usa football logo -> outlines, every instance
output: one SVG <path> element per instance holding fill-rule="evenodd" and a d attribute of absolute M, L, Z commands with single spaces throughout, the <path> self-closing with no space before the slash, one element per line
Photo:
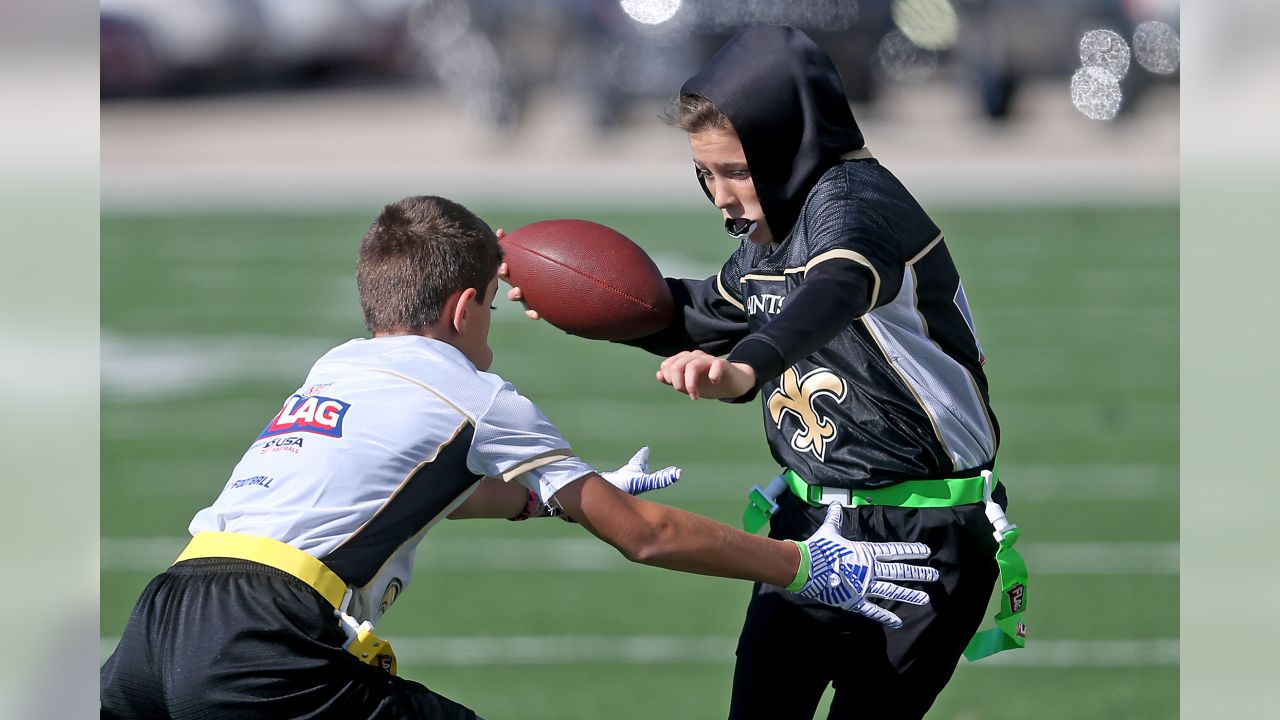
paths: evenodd
<path fill-rule="evenodd" d="M 307 432 L 332 437 L 342 437 L 342 423 L 345 415 L 351 404 L 333 398 L 294 394 L 286 400 L 281 410 L 270 422 L 258 437 L 259 439 L 288 433 Z"/>

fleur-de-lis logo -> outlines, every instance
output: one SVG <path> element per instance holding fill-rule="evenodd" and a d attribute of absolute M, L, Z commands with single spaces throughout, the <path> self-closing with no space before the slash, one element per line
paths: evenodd
<path fill-rule="evenodd" d="M 836 436 L 836 427 L 831 419 L 818 413 L 815 404 L 817 397 L 826 394 L 839 402 L 844 399 L 847 389 L 845 380 L 827 369 L 819 368 L 801 377 L 793 366 L 784 373 L 780 387 L 770 395 L 767 406 L 775 425 L 780 429 L 784 417 L 788 414 L 794 416 L 800 427 L 793 435 L 790 441 L 791 446 L 799 452 L 810 452 L 823 462 L 827 445 Z"/>
<path fill-rule="evenodd" d="M 385 613 L 388 608 L 393 604 L 402 590 L 403 584 L 401 580 L 397 577 L 392 579 L 386 587 L 380 601 L 378 611 L 378 617 Z"/>

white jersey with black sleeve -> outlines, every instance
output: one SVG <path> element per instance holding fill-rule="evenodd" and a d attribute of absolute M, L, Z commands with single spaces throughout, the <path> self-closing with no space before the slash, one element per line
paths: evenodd
<path fill-rule="evenodd" d="M 317 361 L 301 387 L 291 394 L 243 456 L 215 502 L 195 515 L 189 531 L 222 531 L 274 538 L 320 559 L 355 590 L 347 612 L 358 620 L 377 620 L 409 582 L 416 547 L 428 530 L 467 498 L 483 476 L 520 481 L 546 501 L 561 488 L 594 470 L 575 456 L 558 430 L 535 405 L 499 376 L 479 371 L 459 350 L 442 342 L 417 335 L 352 340 L 330 351 Z"/>

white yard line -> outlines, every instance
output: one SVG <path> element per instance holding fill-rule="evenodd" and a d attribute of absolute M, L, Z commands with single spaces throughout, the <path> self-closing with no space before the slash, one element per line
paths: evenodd
<path fill-rule="evenodd" d="M 420 547 L 416 566 L 423 571 L 510 571 L 607 572 L 624 570 L 631 565 L 609 546 L 593 538 L 512 539 L 448 537 L 428 540 Z M 1179 571 L 1179 552 L 1177 542 L 1133 542 L 1095 543 L 1085 542 L 1037 543 L 1025 542 L 1019 544 L 1033 577 L 1054 576 L 1104 576 L 1121 575 L 1176 576 Z M 103 537 L 101 541 L 100 567 L 104 571 L 129 572 L 158 572 L 171 563 L 188 541 L 181 537 Z"/>
<path fill-rule="evenodd" d="M 548 636 L 478 637 L 391 637 L 399 662 L 403 665 L 458 666 L 532 665 L 600 663 L 632 665 L 661 664 L 731 664 L 737 639 L 731 636 L 607 635 L 552 635 Z M 1025 649 L 998 654 L 974 664 L 962 662 L 960 667 L 977 670 L 995 667 L 1051 668 L 1109 668 L 1175 666 L 1179 663 L 1179 640 L 1174 637 L 1142 640 L 1032 640 Z M 120 638 L 102 637 L 99 644 L 103 661 L 114 649 Z"/>
<path fill-rule="evenodd" d="M 1061 543 L 1026 543 L 1025 548 L 1020 547 L 1032 576 L 1143 575 L 1179 575 L 1179 545 L 1175 542 L 1065 542 Z"/>
<path fill-rule="evenodd" d="M 220 336 L 214 335 L 158 338 L 140 338 L 117 334 L 104 330 L 101 337 L 101 380 L 103 396 L 108 400 L 142 400 L 181 397 L 196 392 L 206 392 L 219 386 L 233 386 L 246 379 L 291 380 L 301 383 L 309 366 L 329 348 L 344 342 L 346 338 L 274 338 L 254 335 Z M 285 394 L 293 388 L 281 388 Z M 155 425 L 146 425 L 153 433 Z"/>

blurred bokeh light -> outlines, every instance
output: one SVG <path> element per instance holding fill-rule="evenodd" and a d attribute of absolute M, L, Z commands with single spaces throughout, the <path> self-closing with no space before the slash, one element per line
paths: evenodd
<path fill-rule="evenodd" d="M 1086 66 L 1073 75 L 1070 86 L 1071 98 L 1076 108 L 1086 116 L 1095 120 L 1111 120 L 1118 114 L 1123 97 L 1118 78 L 1104 67 L 1098 66 Z"/>
<path fill-rule="evenodd" d="M 1180 41 L 1178 33 L 1169 24 L 1159 21 L 1148 21 L 1140 24 L 1134 32 L 1133 41 L 1133 53 L 1139 64 L 1148 71 L 1159 74 L 1169 74 L 1177 71 L 1180 61 Z"/>
<path fill-rule="evenodd" d="M 960 27 L 959 19 L 954 9 L 948 0 L 894 0 L 891 7 L 891 12 L 894 22 L 903 35 L 918 46 L 930 50 L 940 50 L 948 48 L 955 44 L 959 35 Z"/>
<path fill-rule="evenodd" d="M 1130 64 L 1130 49 L 1124 38 L 1114 31 L 1102 29 L 1089 31 L 1082 36 L 1080 43 L 1080 57 L 1083 67 L 1097 67 L 1113 75 L 1117 80 L 1122 78 L 1127 74 Z"/>
<path fill-rule="evenodd" d="M 918 46 L 901 31 L 895 30 L 885 35 L 879 44 L 877 50 L 877 59 L 885 74 L 893 80 L 909 83 L 917 83 L 926 80 L 936 72 L 938 64 L 937 54 L 931 50 Z"/>
<path fill-rule="evenodd" d="M 624 12 L 630 17 L 638 22 L 650 25 L 655 25 L 663 23 L 671 19 L 679 10 L 681 6 L 681 0 L 621 0 L 620 4 Z"/>

